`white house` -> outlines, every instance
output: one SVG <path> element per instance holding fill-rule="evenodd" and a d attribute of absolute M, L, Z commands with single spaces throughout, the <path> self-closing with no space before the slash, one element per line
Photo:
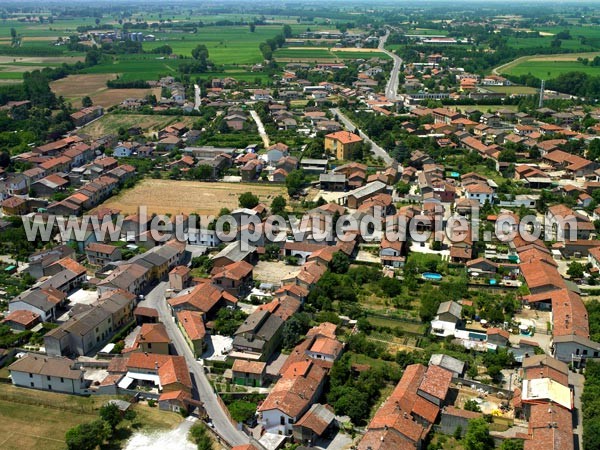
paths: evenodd
<path fill-rule="evenodd" d="M 491 205 L 494 201 L 494 190 L 486 183 L 480 182 L 482 183 L 473 183 L 466 186 L 464 188 L 466 198 L 470 200 L 477 200 L 482 206 L 487 202 Z"/>
<path fill-rule="evenodd" d="M 9 370 L 13 384 L 20 387 L 25 387 L 74 394 L 87 394 L 87 382 L 84 378 L 84 371 L 74 365 L 74 361 L 67 358 L 46 356 L 34 354 L 28 354 L 9 365 Z"/>

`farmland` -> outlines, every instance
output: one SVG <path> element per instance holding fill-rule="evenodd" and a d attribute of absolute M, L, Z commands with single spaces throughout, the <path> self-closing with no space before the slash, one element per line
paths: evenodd
<path fill-rule="evenodd" d="M 234 209 L 238 207 L 238 196 L 242 193 L 249 191 L 258 196 L 261 201 L 270 204 L 272 199 L 278 195 L 285 195 L 285 187 L 263 184 L 223 183 L 145 179 L 134 187 L 106 201 L 102 206 L 118 209 L 124 214 L 136 213 L 140 205 L 146 206 L 149 214 L 154 213 L 161 214 L 196 213 L 201 216 L 218 214 L 222 208 Z"/>
<path fill-rule="evenodd" d="M 142 128 L 145 134 L 150 135 L 171 124 L 177 122 L 183 122 L 187 125 L 191 125 L 194 119 L 190 117 L 154 115 L 126 114 L 106 114 L 101 118 L 85 126 L 82 131 L 93 138 L 97 138 L 109 134 L 118 134 L 119 127 L 127 129 L 134 126 Z"/>
<path fill-rule="evenodd" d="M 107 81 L 115 78 L 116 74 L 99 74 L 93 75 L 71 75 L 65 78 L 52 82 L 51 87 L 54 93 L 63 97 L 72 103 L 74 107 L 79 107 L 84 96 L 89 96 L 92 100 L 94 104 L 100 105 L 106 108 L 120 103 L 125 99 L 131 97 L 143 97 L 148 94 L 160 95 L 160 88 L 148 89 L 111 89 L 106 86 Z"/>
<path fill-rule="evenodd" d="M 375 49 L 362 49 L 358 48 L 348 49 L 341 49 L 322 47 L 288 47 L 277 50 L 274 54 L 277 61 L 302 61 L 337 62 L 345 60 L 358 59 L 367 59 L 374 58 L 389 59 L 388 55 Z"/>
<path fill-rule="evenodd" d="M 591 75 L 600 75 L 600 67 L 585 65 L 581 62 L 577 61 L 577 58 L 587 58 L 591 60 L 596 56 L 600 55 L 598 52 L 589 52 L 587 53 L 577 53 L 550 55 L 539 55 L 520 58 L 496 69 L 500 73 L 504 73 L 512 75 L 524 75 L 530 73 L 539 78 L 554 78 L 560 74 L 572 71 L 578 71 L 587 73 Z"/>

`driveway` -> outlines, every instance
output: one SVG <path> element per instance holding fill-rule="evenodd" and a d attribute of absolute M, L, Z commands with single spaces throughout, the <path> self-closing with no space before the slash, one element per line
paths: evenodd
<path fill-rule="evenodd" d="M 170 313 L 165 297 L 168 284 L 163 281 L 154 288 L 139 305 L 157 309 L 161 321 L 165 326 L 178 355 L 184 356 L 196 388 L 195 397 L 202 401 L 205 409 L 214 426 L 215 431 L 228 443 L 233 446 L 246 444 L 250 441 L 245 434 L 235 428 L 221 408 L 214 391 L 205 374 L 202 365 L 197 361 Z"/>

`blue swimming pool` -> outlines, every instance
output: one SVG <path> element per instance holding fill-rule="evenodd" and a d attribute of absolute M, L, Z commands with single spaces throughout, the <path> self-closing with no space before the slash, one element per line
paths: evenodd
<path fill-rule="evenodd" d="M 442 279 L 442 275 L 438 273 L 426 272 L 422 274 L 422 278 L 426 280 L 435 281 L 441 281 Z"/>
<path fill-rule="evenodd" d="M 457 172 L 454 171 L 450 172 L 450 176 L 453 178 L 459 178 L 460 176 L 461 175 Z"/>

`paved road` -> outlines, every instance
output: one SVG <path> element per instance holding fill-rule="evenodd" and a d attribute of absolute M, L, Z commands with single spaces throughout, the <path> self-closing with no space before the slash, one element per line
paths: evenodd
<path fill-rule="evenodd" d="M 359 134 L 366 142 L 370 144 L 372 148 L 372 152 L 378 157 L 382 158 L 386 164 L 390 164 L 394 159 L 382 148 L 373 141 L 365 134 L 359 130 Z M 353 131 L 357 128 L 354 123 L 337 108 L 330 108 L 331 113 L 337 116 L 339 120 L 348 130 Z"/>
<path fill-rule="evenodd" d="M 385 49 L 385 44 L 391 31 L 387 30 L 385 35 L 381 37 L 379 42 L 378 49 L 383 52 L 390 56 L 393 60 L 393 67 L 390 73 L 390 76 L 387 83 L 385 93 L 387 99 L 391 101 L 397 101 L 398 99 L 399 74 L 402 63 L 402 59 L 396 54 Z"/>
<path fill-rule="evenodd" d="M 250 113 L 257 126 L 257 127 L 265 148 L 268 148 L 270 145 L 270 141 L 269 137 L 266 132 L 264 125 L 261 120 L 257 112 L 251 109 Z"/>
<path fill-rule="evenodd" d="M 168 333 L 178 354 L 185 357 L 188 367 L 194 379 L 199 399 L 204 403 L 204 407 L 214 426 L 216 431 L 232 446 L 246 444 L 250 441 L 247 436 L 233 426 L 222 409 L 200 363 L 194 357 L 181 332 L 175 323 L 165 299 L 165 294 L 167 287 L 167 282 L 161 282 L 148 294 L 140 305 L 157 309 L 159 313 L 160 321 L 164 323 Z"/>
<path fill-rule="evenodd" d="M 198 111 L 201 105 L 201 91 L 199 85 L 195 84 L 194 86 L 195 96 L 195 104 L 194 109 Z"/>

